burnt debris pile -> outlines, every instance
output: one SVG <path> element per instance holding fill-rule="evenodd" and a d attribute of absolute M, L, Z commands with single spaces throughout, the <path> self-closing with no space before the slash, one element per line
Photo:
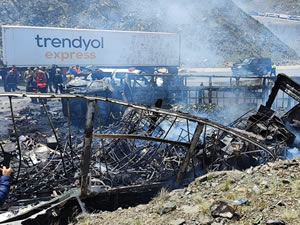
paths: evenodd
<path fill-rule="evenodd" d="M 242 169 L 275 159 L 284 153 L 285 145 L 273 144 L 271 148 L 264 146 L 266 140 L 249 132 L 231 127 L 228 135 L 226 127 L 207 120 L 193 121 L 196 117 L 181 113 L 166 114 L 164 109 L 162 113 L 145 110 L 141 110 L 129 107 L 125 112 L 121 120 L 106 127 L 101 127 L 99 123 L 95 123 L 91 153 L 89 169 L 90 175 L 89 185 L 105 190 L 114 187 L 137 185 L 146 185 L 158 182 L 174 184 L 180 172 L 191 171 L 185 177 L 179 178 L 189 180 L 208 171 L 231 169 Z M 57 141 L 49 128 L 45 114 L 39 109 L 30 111 L 22 110 L 16 124 L 22 134 L 27 126 L 33 128 L 31 135 L 20 135 L 19 140 L 21 145 L 22 157 L 21 168 L 19 178 L 15 184 L 15 190 L 10 196 L 11 203 L 20 201 L 26 203 L 25 199 L 32 203 L 32 198 L 39 199 L 49 199 L 75 187 L 80 187 L 80 177 L 81 173 L 80 164 L 85 147 L 83 141 L 83 131 L 78 129 L 72 139 L 72 148 L 70 148 L 68 134 L 68 127 L 65 119 L 57 119 L 55 125 L 59 127 L 56 135 L 60 137 Z M 18 159 L 16 151 L 14 164 L 14 168 L 18 168 Z M 57 118 L 56 113 L 50 111 L 48 115 Z M 189 156 L 185 169 L 181 166 Z M 240 118 L 237 127 L 242 125 L 244 120 Z M 195 133 L 198 133 L 198 139 L 194 139 Z M 35 118 L 40 122 L 36 124 Z M 75 133 L 75 127 L 71 130 Z"/>
<path fill-rule="evenodd" d="M 75 136 L 72 137 L 71 147 L 69 140 L 68 124 L 59 109 L 55 106 L 54 110 L 47 111 L 49 117 L 55 127 L 55 135 L 51 132 L 51 128 L 45 112 L 39 105 L 33 105 L 30 107 L 26 107 L 14 115 L 16 123 L 18 138 L 13 129 L 9 129 L 9 140 L 2 140 L 3 151 L 12 153 L 12 164 L 14 169 L 13 178 L 13 191 L 10 196 L 8 201 L 10 206 L 10 204 L 20 201 L 24 204 L 49 199 L 71 188 L 76 186 L 76 172 L 80 166 L 80 160 L 82 141 L 82 132 L 78 127 L 73 127 L 72 131 Z M 58 102 L 52 101 L 47 103 L 52 107 Z M 21 157 L 21 161 L 19 154 L 18 146 L 20 147 Z M 56 140 L 55 136 L 59 137 Z M 19 143 L 19 146 L 17 142 L 17 138 Z"/>
<path fill-rule="evenodd" d="M 285 75 L 279 75 L 266 106 L 261 106 L 257 112 L 250 111 L 226 126 L 208 119 L 177 111 L 163 109 L 161 98 L 156 102 L 155 107 L 98 96 L 89 96 L 66 94 L 59 95 L 20 93 L 2 94 L 11 98 L 17 97 L 35 97 L 40 98 L 41 106 L 33 105 L 16 113 L 12 111 L 10 116 L 13 122 L 9 138 L 2 141 L 3 151 L 8 151 L 13 154 L 12 162 L 14 170 L 14 189 L 5 207 L 16 211 L 26 205 L 52 199 L 67 191 L 81 189 L 80 195 L 83 199 L 88 196 L 101 194 L 124 188 L 141 187 L 157 184 L 163 186 L 176 187 L 184 185 L 196 177 L 210 171 L 237 169 L 242 169 L 286 157 L 286 148 L 299 144 L 296 139 L 299 134 L 299 104 L 280 117 L 272 108 L 272 104 L 279 90 L 283 91 L 298 101 L 300 96 L 298 84 L 289 80 Z M 72 125 L 69 101 L 77 98 L 84 99 L 87 103 L 84 129 Z M 102 112 L 98 102 L 104 102 L 116 105 L 124 112 L 119 120 L 104 126 L 101 122 Z M 67 117 L 63 114 L 60 98 L 64 98 Z M 46 106 L 45 98 L 49 98 Z"/>

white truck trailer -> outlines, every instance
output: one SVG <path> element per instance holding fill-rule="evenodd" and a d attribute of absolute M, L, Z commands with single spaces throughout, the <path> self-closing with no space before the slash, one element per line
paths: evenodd
<path fill-rule="evenodd" d="M 80 65 L 80 66 L 93 65 L 102 67 L 121 68 L 127 68 L 134 67 L 138 69 L 151 69 L 149 71 L 155 67 L 166 67 L 173 70 L 180 65 L 180 39 L 179 35 L 172 33 L 150 32 L 124 31 L 83 29 L 42 27 L 18 26 L 3 25 L 2 30 L 3 64 L 9 66 L 15 65 L 19 67 L 36 66 L 48 66 L 54 64 L 61 66 Z"/>

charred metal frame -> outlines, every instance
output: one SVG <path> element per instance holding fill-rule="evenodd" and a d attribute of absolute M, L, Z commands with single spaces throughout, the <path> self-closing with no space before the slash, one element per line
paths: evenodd
<path fill-rule="evenodd" d="M 65 163 L 62 150 L 59 141 L 55 128 L 49 115 L 48 110 L 44 102 L 44 99 L 40 99 L 41 102 L 44 110 L 46 114 L 47 118 L 52 130 L 56 140 L 60 154 L 61 160 L 62 160 L 63 168 L 65 175 L 67 174 L 66 169 Z"/>
<path fill-rule="evenodd" d="M 95 96 L 74 95 L 70 94 L 36 94 L 20 93 L 16 93 L 2 94 L 1 92 L 0 97 L 6 96 L 17 97 L 24 97 L 47 98 L 82 98 L 88 100 L 95 100 L 113 103 L 134 108 L 140 110 L 144 110 L 155 113 L 164 114 L 175 117 L 189 120 L 195 122 L 202 123 L 221 130 L 227 133 L 238 137 L 245 141 L 247 141 L 252 144 L 260 148 L 269 154 L 274 158 L 276 157 L 269 150 L 267 147 L 262 145 L 252 138 L 249 137 L 233 128 L 227 127 L 213 121 L 195 116 L 186 113 L 178 112 L 173 111 L 149 106 L 131 102 L 128 102 L 120 100 Z"/>
<path fill-rule="evenodd" d="M 181 182 L 191 158 L 193 157 L 194 151 L 205 125 L 206 126 L 210 126 L 226 133 L 240 138 L 240 139 L 252 144 L 268 154 L 271 158 L 275 159 L 277 157 L 267 147 L 257 141 L 254 136 L 250 137 L 234 128 L 227 127 L 207 119 L 202 118 L 190 115 L 185 113 L 172 111 L 168 110 L 125 101 L 107 98 L 95 96 L 85 96 L 65 94 L 43 94 L 21 93 L 5 93 L 0 95 L 0 97 L 9 97 L 9 99 L 16 97 L 32 97 L 39 98 L 42 100 L 46 98 L 65 98 L 69 99 L 74 98 L 82 98 L 88 100 L 88 103 L 86 116 L 85 135 L 84 150 L 81 163 L 81 196 L 86 197 L 89 193 L 89 175 L 91 155 L 91 144 L 93 138 L 107 138 L 120 139 L 124 138 L 129 139 L 136 139 L 152 141 L 177 145 L 180 145 L 188 148 L 187 152 L 178 172 L 177 177 L 177 185 Z M 93 124 L 96 101 L 102 101 L 121 105 L 134 108 L 134 109 L 138 110 L 151 112 L 155 114 L 160 114 L 175 117 L 175 120 L 179 118 L 198 123 L 198 125 L 191 141 L 189 142 L 184 142 L 174 141 L 158 138 L 134 135 L 114 134 L 93 134 Z M 45 104 L 43 104 L 47 117 L 57 141 L 58 140 L 54 127 L 48 114 Z M 69 126 L 69 139 L 71 139 L 71 135 L 70 122 L 68 122 Z M 70 115 L 68 112 L 68 121 L 70 121 Z M 69 144 L 71 145 L 71 140 L 69 140 Z M 12 118 L 14 118 L 13 113 L 12 114 Z M 60 154 L 62 155 L 61 149 Z M 166 134 L 164 138 L 168 135 Z M 15 131 L 16 133 L 16 126 Z"/>
<path fill-rule="evenodd" d="M 291 97 L 298 101 L 300 104 L 300 85 L 289 78 L 287 75 L 283 74 L 279 74 L 275 83 L 274 87 L 273 87 L 270 95 L 268 100 L 266 104 L 266 107 L 270 109 L 277 95 L 279 90 L 281 90 Z"/>
<path fill-rule="evenodd" d="M 66 94 L 52 94 L 18 93 L 0 93 L 0 97 L 9 97 L 14 133 L 17 139 L 17 145 L 19 156 L 19 165 L 17 179 L 19 178 L 22 156 L 14 113 L 12 98 L 22 98 L 26 97 L 39 98 L 44 110 L 45 114 L 50 125 L 58 146 L 57 150 L 50 150 L 57 155 L 56 159 L 60 164 L 59 171 L 64 172 L 65 176 L 58 174 L 59 177 L 67 178 L 68 169 L 65 164 L 69 158 L 63 158 L 68 155 L 67 147 L 70 146 L 71 155 L 76 148 L 76 144 L 72 145 L 72 137 L 70 99 L 81 98 L 87 101 L 83 152 L 81 153 L 80 168 L 80 190 L 76 192 L 75 197 L 80 203 L 80 199 L 86 199 L 92 196 L 105 193 L 109 193 L 138 188 L 152 187 L 154 185 L 166 186 L 167 183 L 155 178 L 162 170 L 155 174 L 155 168 L 150 162 L 157 160 L 164 169 L 170 169 L 167 165 L 168 160 L 176 163 L 175 170 L 171 170 L 176 176 L 176 185 L 181 185 L 185 174 L 189 171 L 195 173 L 194 164 L 194 160 L 198 160 L 196 163 L 203 161 L 204 168 L 206 165 L 205 158 L 207 154 L 212 154 L 213 163 L 218 163 L 236 156 L 228 154 L 229 158 L 222 157 L 225 155 L 216 155 L 219 140 L 227 134 L 231 138 L 238 139 L 246 144 L 256 146 L 250 150 L 237 152 L 240 156 L 260 154 L 268 160 L 275 160 L 278 156 L 276 149 L 266 147 L 257 135 L 248 133 L 236 128 L 225 126 L 207 119 L 202 118 L 185 113 L 172 111 L 160 108 L 114 99 L 96 96 L 90 96 Z M 137 126 L 137 129 L 131 134 L 131 127 L 126 127 L 126 123 L 122 125 L 116 134 L 106 133 L 102 133 L 101 117 L 97 102 L 99 101 L 117 104 L 133 109 L 134 114 L 129 114 L 125 120 L 128 124 L 133 123 L 143 124 L 144 118 L 148 118 L 148 128 L 143 134 L 141 127 Z M 110 186 L 103 183 L 104 188 L 100 190 L 96 187 L 90 186 L 91 182 L 97 182 L 103 178 L 113 176 L 114 173 L 130 173 L 134 165 L 134 166 L 144 159 L 143 164 L 152 167 L 145 180 L 136 184 Z M 68 124 L 64 126 L 66 131 L 68 128 L 68 134 L 64 133 L 67 139 L 63 149 L 60 144 L 58 135 L 43 99 L 48 98 L 66 98 L 66 104 Z M 281 82 L 277 83 L 273 89 L 270 98 L 266 104 L 271 107 L 280 88 L 299 102 L 299 85 L 292 82 L 281 74 L 277 77 Z M 108 156 L 111 157 L 109 148 L 105 152 L 105 145 L 111 142 L 118 142 L 121 146 L 124 142 L 132 149 L 129 153 L 115 157 L 116 161 L 112 161 Z M 149 146 L 155 143 L 150 153 L 146 159 L 143 154 L 140 158 L 134 158 L 141 149 L 135 148 L 139 145 L 137 140 L 143 140 L 149 142 Z M 183 121 L 183 127 L 177 141 L 166 139 L 177 120 Z M 94 162 L 99 163 L 95 159 L 94 148 L 92 149 L 93 138 L 101 141 L 94 140 L 101 146 L 96 152 L 105 156 L 100 159 L 100 169 L 95 174 Z M 154 131 L 168 117 L 169 127 L 164 133 L 158 135 L 152 135 Z M 180 150 L 181 157 L 173 159 L 160 149 L 161 145 L 172 147 L 166 149 L 170 152 Z M 207 135 L 207 126 L 214 128 L 215 136 L 211 136 Z M 196 128 L 194 132 L 191 132 L 189 122 L 196 123 Z M 94 117 L 98 122 L 97 132 L 93 133 L 94 129 Z M 139 174 L 144 172 L 143 168 L 138 167 L 133 172 Z M 230 125 L 234 125 L 242 121 L 243 116 Z M 74 198 L 74 195 L 70 197 L 69 193 L 64 194 L 69 199 Z M 106 174 L 103 168 L 101 172 L 101 162 L 106 168 Z M 201 158 L 196 158 L 201 150 Z M 162 155 L 161 159 L 154 155 Z M 123 133 L 125 129 L 129 133 Z M 79 161 L 77 156 L 78 163 L 75 165 L 79 165 Z M 207 167 L 209 171 L 213 169 Z"/>
<path fill-rule="evenodd" d="M 177 175 L 177 178 L 176 183 L 179 185 L 181 182 L 184 175 L 186 171 L 191 158 L 192 157 L 195 150 L 196 146 L 198 142 L 204 127 L 205 126 L 201 123 L 198 123 L 197 127 L 190 144 L 189 149 L 185 157 Z"/>
<path fill-rule="evenodd" d="M 160 138 L 150 137 L 137 135 L 127 134 L 93 134 L 93 138 L 108 139 L 106 138 L 113 139 L 135 139 L 151 141 L 159 142 L 163 143 L 167 143 L 175 145 L 180 145 L 185 147 L 189 147 L 191 145 L 188 143 L 183 142 L 168 140 Z"/>

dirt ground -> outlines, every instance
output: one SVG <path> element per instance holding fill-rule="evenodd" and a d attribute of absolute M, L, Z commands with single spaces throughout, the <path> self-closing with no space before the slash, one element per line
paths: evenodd
<path fill-rule="evenodd" d="M 219 225 L 224 224 L 239 224 L 243 225 L 262 224 L 283 224 L 296 225 L 300 224 L 300 218 L 299 214 L 300 208 L 300 158 L 284 161 L 280 161 L 252 168 L 242 172 L 238 171 L 226 171 L 210 173 L 198 178 L 187 187 L 183 189 L 175 190 L 169 193 L 163 189 L 160 194 L 148 204 L 126 209 L 119 209 L 113 212 L 101 212 L 97 214 L 85 215 L 79 216 L 78 222 L 72 224 L 81 225 L 94 225 L 98 224 L 105 225 L 143 225 L 163 225 L 167 224 L 174 225 L 188 224 L 186 225 L 207 224 Z M 215 212 L 214 206 L 222 203 L 224 207 L 220 210 L 219 214 Z"/>

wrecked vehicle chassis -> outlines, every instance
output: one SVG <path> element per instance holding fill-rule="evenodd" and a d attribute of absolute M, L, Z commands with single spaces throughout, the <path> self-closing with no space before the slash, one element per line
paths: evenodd
<path fill-rule="evenodd" d="M 233 127 L 228 127 L 209 120 L 188 114 L 124 101 L 96 96 L 84 96 L 65 94 L 57 95 L 50 94 L 6 93 L 0 95 L 0 97 L 9 97 L 14 134 L 18 140 L 18 129 L 13 108 L 13 98 L 17 97 L 21 98 L 32 97 L 43 99 L 47 98 L 51 99 L 64 98 L 68 103 L 70 99 L 81 98 L 88 102 L 86 113 L 85 130 L 83 135 L 84 141 L 84 146 L 74 145 L 71 126 L 70 113 L 68 113 L 66 136 L 60 137 L 54 126 L 55 122 L 51 119 L 52 115 L 43 102 L 44 116 L 48 121 L 54 136 L 59 144 L 57 148 L 50 150 L 49 159 L 46 164 L 38 163 L 32 166 L 28 176 L 28 166 L 22 162 L 26 150 L 21 148 L 17 140 L 17 150 L 14 156 L 14 168 L 17 168 L 16 179 L 17 186 L 15 192 L 19 194 L 18 188 L 25 187 L 30 180 L 18 179 L 22 177 L 31 177 L 34 170 L 38 171 L 44 168 L 43 172 L 49 172 L 46 167 L 52 168 L 52 164 L 56 165 L 50 173 L 57 174 L 63 178 L 64 186 L 60 193 L 69 190 L 77 189 L 71 198 L 77 201 L 87 199 L 92 196 L 117 188 L 138 186 L 139 187 L 158 183 L 162 186 L 178 187 L 207 171 L 230 169 L 246 167 L 275 160 L 282 156 L 287 143 L 273 141 L 275 142 L 271 145 L 260 135 L 247 131 L 247 127 L 243 127 L 244 122 L 248 120 L 248 117 L 240 118 L 236 120 Z M 97 101 L 102 101 L 127 107 L 121 120 L 104 128 L 99 122 L 97 127 L 94 126 L 94 120 L 100 120 L 101 115 L 97 110 Z M 44 189 L 60 190 L 51 186 L 51 179 L 39 185 L 45 185 Z M 12 194 L 14 200 L 10 202 L 10 206 L 19 205 L 21 200 Z M 172 137 L 171 133 L 176 133 L 176 138 Z M 50 191 L 48 197 L 52 199 Z M 67 107 L 67 113 L 71 109 Z M 54 157 L 55 161 L 50 159 Z"/>

